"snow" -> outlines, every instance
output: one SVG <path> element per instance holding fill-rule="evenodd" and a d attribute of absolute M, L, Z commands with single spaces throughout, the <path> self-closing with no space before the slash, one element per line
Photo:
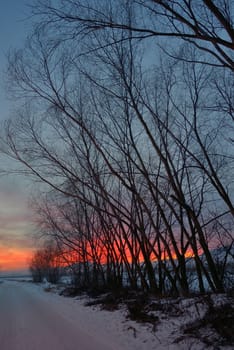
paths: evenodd
<path fill-rule="evenodd" d="M 152 311 L 159 317 L 159 321 L 155 326 L 149 323 L 141 324 L 126 318 L 128 310 L 124 306 L 113 312 L 102 310 L 98 306 L 88 307 L 84 305 L 88 297 L 66 298 L 50 291 L 49 284 L 37 285 L 28 282 L 4 281 L 0 286 L 0 324 L 6 324 L 0 330 L 0 338 L 1 350 L 22 350 L 31 349 L 38 350 L 42 349 L 71 350 L 75 349 L 86 350 L 100 349 L 107 350 L 189 350 L 215 349 L 215 347 L 208 347 L 200 340 L 194 337 L 184 337 L 182 331 L 183 325 L 196 319 L 204 316 L 207 307 L 201 299 L 191 298 L 186 299 L 180 298 L 173 300 L 169 299 L 161 302 L 164 308 L 170 308 L 172 312 L 166 313 L 161 310 Z M 60 339 L 58 344 L 57 339 L 48 340 L 47 345 L 40 341 L 35 342 L 36 333 L 49 337 L 51 332 L 47 332 L 43 329 L 43 325 L 51 330 L 56 323 L 55 331 L 60 333 L 55 335 Z M 14 300 L 14 309 L 24 315 L 24 322 L 17 320 L 18 316 L 13 314 L 12 300 L 8 299 L 11 295 Z M 218 305 L 223 305 L 225 296 L 220 295 L 211 298 Z M 17 346 L 13 344 L 13 327 L 21 329 L 17 336 Z M 7 325 L 7 321 L 12 322 L 8 314 L 9 308 L 14 318 L 14 327 Z M 219 346 L 219 349 L 232 350 L 231 346 Z M 10 346 L 6 339 L 5 331 L 12 342 Z M 27 347 L 25 341 L 22 337 L 27 338 Z M 38 319 L 43 316 L 42 322 Z M 38 328 L 33 331 L 33 327 Z M 68 341 L 68 346 L 64 339 Z M 4 305 L 1 304 L 5 299 Z"/>

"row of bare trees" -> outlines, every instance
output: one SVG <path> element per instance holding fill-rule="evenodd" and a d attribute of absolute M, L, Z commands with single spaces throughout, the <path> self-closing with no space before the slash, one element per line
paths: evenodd
<path fill-rule="evenodd" d="M 126 285 L 161 294 L 187 294 L 194 289 L 203 292 L 207 290 L 222 291 L 227 287 L 227 273 L 233 252 L 233 122 L 234 118 L 233 93 L 233 42 L 232 1 L 104 1 L 63 1 L 38 1 L 32 10 L 39 20 L 23 51 L 13 52 L 9 57 L 10 90 L 13 94 L 23 99 L 22 107 L 18 109 L 19 116 L 5 125 L 4 151 L 25 166 L 25 173 L 32 175 L 43 184 L 42 195 L 38 194 L 34 204 L 39 217 L 40 229 L 45 236 L 57 244 L 67 265 L 71 267 L 78 283 L 83 286 L 122 287 Z M 218 247 L 223 247 L 219 264 L 213 250 Z"/>
<path fill-rule="evenodd" d="M 61 258 L 61 252 L 58 247 L 51 243 L 45 243 L 43 248 L 37 249 L 32 258 L 30 262 L 29 267 L 33 280 L 33 282 L 38 283 L 42 283 L 45 279 L 49 282 L 54 284 L 58 283 L 62 274 L 63 262 L 63 258 Z"/>

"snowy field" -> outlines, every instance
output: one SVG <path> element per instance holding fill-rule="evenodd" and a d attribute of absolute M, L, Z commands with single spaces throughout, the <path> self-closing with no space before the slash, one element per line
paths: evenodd
<path fill-rule="evenodd" d="M 73 298 L 66 298 L 59 295 L 48 285 L 36 285 L 27 281 L 5 281 L 0 284 L 0 321 L 1 327 L 0 332 L 1 350 L 25 350 L 29 349 L 42 350 L 52 349 L 71 350 L 75 349 L 84 350 L 104 349 L 109 350 L 187 350 L 220 349 L 230 350 L 234 348 L 229 345 L 221 344 L 220 340 L 211 328 L 203 328 L 203 339 L 210 339 L 205 343 L 197 335 L 186 334 L 182 331 L 186 325 L 202 318 L 207 311 L 207 303 L 202 299 L 196 298 L 164 300 L 160 305 L 152 301 L 153 305 L 157 306 L 153 312 L 158 321 L 154 324 L 148 323 L 141 324 L 127 318 L 127 308 L 123 304 L 118 310 L 112 311 L 101 310 L 99 306 L 86 307 L 84 304 L 91 300 L 84 296 Z M 216 295 L 211 298 L 213 305 L 221 307 L 227 303 L 233 308 L 233 298 L 229 298 L 223 295 Z M 14 341 L 14 332 L 18 334 Z M 46 340 L 52 335 L 54 339 Z M 55 343 L 59 340 L 59 345 Z"/>

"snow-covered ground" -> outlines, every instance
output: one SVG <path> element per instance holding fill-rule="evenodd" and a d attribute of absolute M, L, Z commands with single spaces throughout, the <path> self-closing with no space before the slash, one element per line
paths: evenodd
<path fill-rule="evenodd" d="M 142 324 L 126 319 L 127 313 L 126 307 L 122 306 L 119 310 L 111 311 L 100 310 L 99 306 L 88 307 L 83 305 L 87 302 L 87 297 L 66 298 L 55 293 L 47 291 L 51 289 L 44 285 L 36 285 L 28 282 L 4 281 L 0 286 L 0 350 L 45 350 L 49 349 L 64 350 L 71 350 L 75 349 L 84 350 L 88 349 L 117 350 L 186 350 L 221 349 L 230 350 L 234 347 L 222 345 L 217 346 L 215 335 L 213 335 L 213 345 L 207 345 L 197 337 L 184 335 L 182 330 L 184 325 L 197 319 L 202 318 L 207 310 L 207 305 L 199 298 L 184 299 L 170 300 L 164 300 L 160 308 L 153 311 L 159 320 L 153 325 L 149 323 Z M 226 301 L 224 297 L 220 295 L 213 297 L 213 304 L 221 305 Z M 52 336 L 49 340 L 45 338 Z"/>

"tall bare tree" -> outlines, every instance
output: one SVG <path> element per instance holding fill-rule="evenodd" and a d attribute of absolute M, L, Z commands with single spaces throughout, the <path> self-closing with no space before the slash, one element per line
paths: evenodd
<path fill-rule="evenodd" d="M 94 1 L 66 1 L 59 2 L 39 1 L 33 11 L 41 16 L 38 25 L 23 50 L 9 55 L 9 71 L 10 87 L 13 94 L 24 99 L 18 118 L 5 124 L 4 151 L 25 166 L 25 172 L 40 180 L 49 194 L 38 206 L 42 231 L 64 249 L 64 259 L 68 262 L 69 253 L 82 283 L 110 286 L 123 286 L 125 277 L 132 288 L 140 288 L 160 294 L 173 293 L 188 294 L 192 288 L 189 279 L 189 268 L 194 266 L 199 290 L 223 291 L 225 287 L 223 276 L 212 253 L 220 233 L 211 227 L 224 227 L 223 243 L 230 255 L 233 242 L 231 230 L 226 229 L 234 214 L 232 198 L 233 190 L 233 162 L 230 126 L 233 120 L 233 101 L 229 83 L 233 79 L 231 6 L 227 2 L 195 1 L 171 1 L 125 1 L 113 2 L 101 1 L 98 8 Z M 156 37 L 175 38 L 175 42 L 170 42 L 173 52 L 168 56 L 164 46 L 159 56 L 160 42 L 155 41 Z M 179 54 L 175 49 L 181 40 L 187 44 L 179 47 Z"/>

